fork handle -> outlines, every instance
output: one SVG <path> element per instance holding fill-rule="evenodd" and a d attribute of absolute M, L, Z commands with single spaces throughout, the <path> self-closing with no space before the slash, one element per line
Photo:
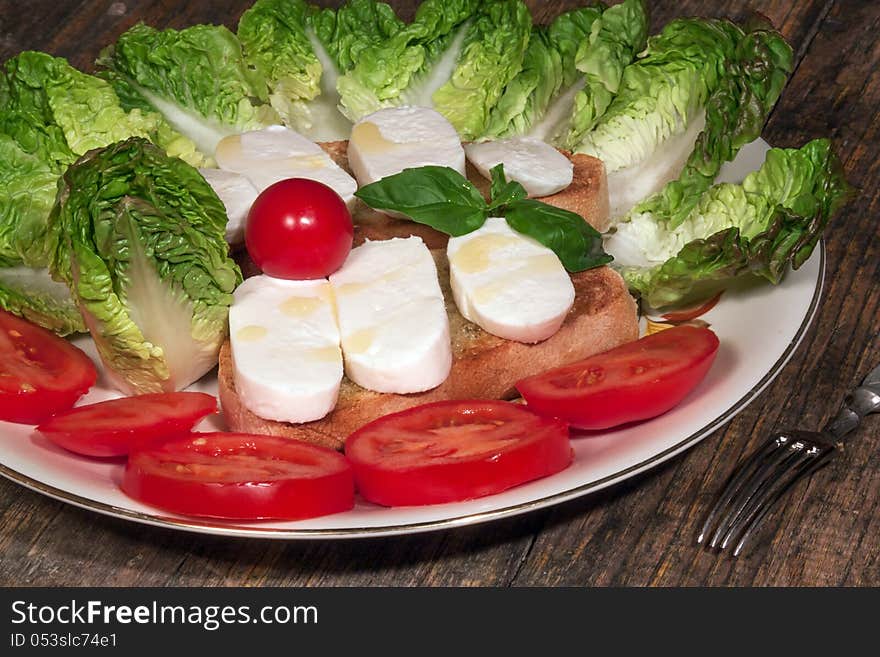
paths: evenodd
<path fill-rule="evenodd" d="M 835 418 L 826 425 L 823 431 L 839 439 L 856 428 L 865 416 L 880 410 L 880 396 L 872 390 L 866 387 L 860 387 L 854 390 L 852 394 L 848 395 L 841 409 Z"/>

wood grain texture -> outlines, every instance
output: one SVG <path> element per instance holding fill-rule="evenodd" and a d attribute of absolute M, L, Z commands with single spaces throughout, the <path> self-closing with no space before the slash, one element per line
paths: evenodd
<path fill-rule="evenodd" d="M 683 455 L 651 471 L 605 491 L 546 510 L 475 527 L 398 538 L 290 543 L 206 537 L 140 526 L 70 507 L 0 479 L 0 585 L 317 585 L 880 585 L 880 435 L 876 421 L 849 443 L 839 459 L 792 492 L 789 505 L 770 516 L 761 542 L 740 559 L 717 558 L 692 545 L 700 518 L 741 455 L 776 428 L 818 426 L 835 411 L 842 394 L 880 360 L 880 273 L 878 165 L 880 89 L 880 4 L 852 0 L 656 1 L 651 3 L 654 30 L 676 15 L 745 16 L 751 7 L 771 18 L 795 47 L 798 66 L 764 133 L 772 144 L 795 147 L 814 137 L 831 136 L 860 195 L 836 220 L 826 234 L 828 283 L 816 322 L 795 355 L 771 386 L 735 419 Z M 133 2 L 47 0 L 25 3 L 2 0 L 0 4 L 0 59 L 24 49 L 40 49 L 64 56 L 88 71 L 99 50 L 140 19 L 157 26 L 181 27 L 197 22 L 222 22 L 232 28 L 249 1 L 228 2 L 221 14 L 211 1 L 172 2 L 168 0 Z M 536 18 L 545 20 L 578 3 L 555 0 L 529 3 Z M 416 2 L 391 2 L 404 17 L 411 18 Z"/>

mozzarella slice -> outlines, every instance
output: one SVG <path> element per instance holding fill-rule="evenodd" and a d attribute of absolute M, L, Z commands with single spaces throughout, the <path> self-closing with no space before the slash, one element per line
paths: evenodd
<path fill-rule="evenodd" d="M 468 144 L 465 148 L 467 158 L 484 177 L 491 180 L 491 169 L 502 163 L 507 179 L 519 182 L 525 189 L 529 197 L 544 197 L 558 192 L 569 186 L 573 179 L 573 163 L 555 148 L 541 140 L 522 137 Z"/>
<path fill-rule="evenodd" d="M 461 314 L 490 333 L 506 339 L 534 344 L 549 337 L 559 329 L 574 301 L 575 293 L 570 277 L 555 254 L 535 240 L 511 229 L 504 218 L 489 218 L 479 230 L 449 240 L 447 250 L 450 266 L 450 281 L 455 301 Z"/>
<path fill-rule="evenodd" d="M 353 202 L 358 182 L 334 162 L 320 146 L 291 129 L 281 126 L 271 126 L 264 129 L 226 137 L 219 142 L 215 154 L 219 168 L 245 175 L 260 192 L 278 181 L 289 178 L 305 178 L 322 182 L 336 191 L 350 207 Z"/>
<path fill-rule="evenodd" d="M 434 261 L 428 249 L 418 237 L 365 243 L 352 250 L 343 267 L 329 277 L 335 295 L 346 373 L 351 380 L 365 388 L 381 392 L 404 393 L 420 392 L 436 387 L 448 377 L 452 360 L 448 319 Z"/>
<path fill-rule="evenodd" d="M 258 416 L 270 420 L 299 423 L 319 420 L 335 407 L 343 372 L 343 364 L 330 284 L 324 279 L 309 281 L 291 281 L 260 275 L 248 279 L 236 289 L 229 315 L 230 334 L 236 390 L 245 406 Z"/>
<path fill-rule="evenodd" d="M 407 106 L 380 110 L 365 117 L 355 124 L 352 130 L 348 147 L 349 163 L 360 185 L 366 185 L 409 168 L 433 165 L 451 167 L 465 176 L 465 155 L 455 128 L 438 112 L 424 107 Z"/>
<path fill-rule="evenodd" d="M 231 245 L 236 245 L 244 242 L 244 231 L 248 213 L 258 194 L 257 190 L 251 182 L 243 175 L 221 169 L 201 168 L 199 171 L 223 203 L 226 209 L 228 219 L 226 228 L 225 239 Z"/>

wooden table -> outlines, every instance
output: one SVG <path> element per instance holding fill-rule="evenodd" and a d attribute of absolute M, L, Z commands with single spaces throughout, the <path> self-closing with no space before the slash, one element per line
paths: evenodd
<path fill-rule="evenodd" d="M 552 508 L 489 524 L 413 536 L 333 542 L 278 542 L 210 537 L 147 527 L 79 510 L 0 479 L 0 585 L 577 585 L 880 585 L 880 425 L 876 417 L 846 448 L 840 459 L 794 490 L 789 506 L 771 516 L 762 541 L 740 559 L 718 558 L 693 546 L 698 521 L 743 452 L 776 428 L 817 426 L 835 412 L 842 393 L 880 361 L 877 338 L 880 327 L 880 249 L 878 245 L 880 121 L 876 121 L 880 98 L 880 4 L 855 0 L 655 1 L 652 5 L 654 31 L 674 16 L 697 15 L 744 17 L 748 3 L 770 17 L 794 47 L 797 67 L 763 134 L 772 145 L 798 146 L 815 137 L 831 136 L 852 182 L 863 191 L 826 232 L 827 270 L 826 292 L 813 327 L 774 383 L 734 420 L 684 454 L 651 471 L 605 491 Z M 223 22 L 232 28 L 249 1 L 231 1 L 223 12 L 210 0 L 184 2 L 87 0 L 0 0 L 0 56 L 4 59 L 24 49 L 40 49 L 69 58 L 73 64 L 88 71 L 99 50 L 140 19 L 158 27 L 182 27 L 201 22 Z M 537 21 L 549 19 L 577 1 L 528 1 Z M 409 20 L 417 3 L 411 0 L 391 2 Z"/>

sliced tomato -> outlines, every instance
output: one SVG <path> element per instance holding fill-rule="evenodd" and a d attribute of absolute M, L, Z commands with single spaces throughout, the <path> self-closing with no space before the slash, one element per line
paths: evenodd
<path fill-rule="evenodd" d="M 723 290 L 718 292 L 715 296 L 696 306 L 688 308 L 681 309 L 663 314 L 662 317 L 667 321 L 677 323 L 689 321 L 698 318 L 716 306 L 722 295 Z"/>
<path fill-rule="evenodd" d="M 431 403 L 380 418 L 358 430 L 345 441 L 345 453 L 352 465 L 358 490 L 365 499 L 386 506 L 424 505 L 464 500 L 489 495 L 532 480 L 558 472 L 570 464 L 573 457 L 566 424 L 558 420 L 542 418 L 519 406 L 508 402 L 485 400 L 466 400 Z"/>
<path fill-rule="evenodd" d="M 96 382 L 97 374 L 94 364 L 86 354 L 66 340 L 57 336 L 49 331 L 0 309 L 0 420 L 28 424 L 35 424 L 60 411 L 69 409 Z"/>
<path fill-rule="evenodd" d="M 303 519 L 349 510 L 354 505 L 354 486 L 351 468 L 343 455 L 332 450 L 281 437 L 231 433 L 192 433 L 131 452 L 123 475 L 122 490 L 128 495 L 144 503 L 180 514 L 232 519 Z"/>
<path fill-rule="evenodd" d="M 196 392 L 174 392 L 149 394 L 115 399 L 77 407 L 54 416 L 37 427 L 37 431 L 51 441 L 70 451 L 87 456 L 106 457 L 121 456 L 127 454 L 134 448 L 147 445 L 160 439 L 173 437 L 190 431 L 200 419 L 217 411 L 217 401 L 212 395 Z"/>
<path fill-rule="evenodd" d="M 530 409 L 539 414 L 560 418 L 578 429 L 603 429 L 630 422 L 652 418 L 673 408 L 705 377 L 720 345 L 717 336 L 709 329 L 690 326 L 677 326 L 648 336 L 586 359 L 521 380 L 516 385 Z"/>

